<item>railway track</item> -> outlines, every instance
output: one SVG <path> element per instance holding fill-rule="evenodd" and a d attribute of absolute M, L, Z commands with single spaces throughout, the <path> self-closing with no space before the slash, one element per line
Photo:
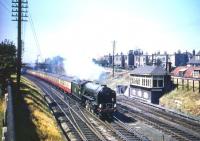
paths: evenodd
<path fill-rule="evenodd" d="M 115 116 L 113 116 L 114 121 L 112 123 L 111 121 L 111 126 L 116 130 L 118 131 L 120 136 L 121 136 L 122 139 L 132 141 L 138 140 L 143 141 L 141 140 L 145 141 L 148 141 L 148 139 L 140 134 L 136 132 L 136 131 L 129 127 L 119 119 Z"/>
<path fill-rule="evenodd" d="M 56 89 L 50 85 L 45 82 L 39 80 L 35 78 L 29 77 L 28 78 L 35 82 L 46 95 L 49 99 L 54 102 L 54 105 L 57 105 L 57 111 L 59 111 L 67 118 L 63 120 L 69 121 L 70 125 L 69 126 L 71 131 L 73 131 L 74 136 L 79 140 L 100 140 L 104 141 L 104 140 L 135 141 L 147 141 L 148 139 L 138 133 L 123 123 L 116 117 L 113 117 L 116 119 L 111 122 L 104 121 L 106 122 L 104 122 L 86 110 L 82 107 L 79 106 L 76 101 L 72 99 L 64 93 Z"/>
<path fill-rule="evenodd" d="M 125 103 L 129 105 L 131 105 L 138 108 L 143 110 L 144 111 L 152 114 L 160 118 L 162 118 L 166 120 L 170 121 L 179 125 L 183 126 L 183 128 L 188 128 L 188 130 L 192 130 L 189 132 L 194 132 L 194 134 L 199 134 L 200 132 L 200 122 L 198 122 L 188 118 L 188 117 L 181 116 L 181 115 L 170 112 L 165 110 L 165 109 L 158 107 L 154 106 L 151 104 L 150 104 L 136 100 L 137 99 L 130 100 L 126 98 L 122 98 L 124 104 Z"/>
<path fill-rule="evenodd" d="M 75 133 L 77 140 L 92 141 L 105 141 L 104 137 L 96 130 L 84 119 L 80 116 L 78 112 L 74 109 L 72 108 L 76 107 L 77 110 L 77 105 L 70 106 L 67 100 L 68 99 L 63 99 L 63 97 L 59 95 L 54 94 L 55 91 L 53 91 L 52 87 L 51 87 L 47 84 L 45 82 L 39 81 L 35 79 L 34 81 L 47 96 L 48 94 L 49 99 L 51 99 L 59 109 L 62 113 L 66 119 L 71 125 L 70 126 L 73 133 Z M 76 131 L 78 133 L 78 137 L 76 133 Z"/>
<path fill-rule="evenodd" d="M 92 123 L 94 123 L 95 120 L 95 128 L 93 125 L 93 129 L 98 128 L 98 126 L 103 125 L 104 132 L 101 132 L 103 137 L 109 140 L 116 140 L 133 141 L 148 141 L 148 139 L 142 135 L 138 133 L 134 130 L 126 125 L 115 116 L 114 117 L 113 116 L 114 120 L 110 122 L 106 121 L 104 122 L 97 117 L 92 114 L 87 110 L 86 110 L 82 107 L 77 106 L 78 109 L 74 109 L 77 111 L 82 111 L 78 114 L 82 116 L 87 122 Z M 77 105 L 77 102 L 73 99 L 71 97 L 67 96 L 68 99 L 70 99 L 70 103 L 74 105 Z M 60 91 L 61 92 L 56 92 L 54 89 L 54 93 L 55 93 L 58 95 L 62 94 L 64 98 L 66 95 L 66 94 Z M 105 134 L 105 130 L 106 128 L 107 132 Z M 87 114 L 82 114 L 85 113 Z M 108 137 L 109 136 L 111 137 Z"/>
<path fill-rule="evenodd" d="M 57 105 L 57 111 L 58 111 L 63 114 L 65 119 L 64 120 L 68 121 L 68 122 L 70 129 L 74 134 L 75 137 L 76 135 L 77 140 L 111 140 L 106 138 L 106 133 L 105 135 L 101 132 L 93 125 L 91 121 L 92 117 L 88 118 L 88 114 L 83 114 L 86 112 L 80 107 L 71 100 L 70 100 L 53 88 L 48 84 L 42 81 L 36 80 L 33 81 L 35 81 L 46 94 L 49 99 L 55 104 L 53 105 Z M 118 110 L 122 113 L 127 113 L 133 117 L 144 121 L 149 124 L 154 126 L 166 132 L 171 135 L 178 140 L 183 140 L 187 141 L 191 140 L 194 141 L 200 140 L 200 138 L 197 136 L 191 134 L 186 131 L 179 129 L 168 122 L 165 122 L 159 118 L 155 118 L 159 115 L 155 116 L 152 111 L 152 113 L 144 113 L 139 110 L 132 109 L 128 106 L 132 105 L 130 103 L 126 103 L 125 105 L 118 104 Z M 132 129 L 122 122 L 116 117 L 115 116 L 113 121 L 109 123 L 105 121 L 105 126 L 112 131 L 110 133 L 119 137 L 118 139 L 129 141 L 127 140 L 147 140 L 147 139 L 140 136 Z M 140 107 L 134 106 L 135 107 L 139 108 Z M 100 121 L 99 124 L 101 124 Z"/>
<path fill-rule="evenodd" d="M 129 127 L 124 123 L 117 118 L 117 116 L 113 116 L 113 119 L 110 121 L 106 120 L 103 122 L 98 118 L 90 113 L 87 113 L 94 119 L 96 120 L 94 121 L 100 121 L 100 124 L 103 124 L 104 126 L 105 127 L 111 131 L 112 131 L 111 134 L 115 134 L 115 136 L 117 135 L 121 140 L 128 141 L 148 141 L 148 139 L 144 136 L 138 133 L 133 129 Z M 88 112 L 87 110 L 86 112 Z"/>
<path fill-rule="evenodd" d="M 200 139 L 200 137 L 189 133 L 188 132 L 174 126 L 175 125 L 170 123 L 152 114 L 146 113 L 143 110 L 135 108 L 132 108 L 133 105 L 125 104 L 126 103 L 120 104 L 118 102 L 118 110 L 123 113 L 127 113 L 132 117 L 143 121 L 147 123 L 148 124 L 152 125 L 157 128 L 171 135 L 173 136 L 171 137 L 178 139 L 176 140 L 185 141 L 199 141 Z"/>
<path fill-rule="evenodd" d="M 110 128 L 105 127 L 105 123 L 102 127 L 103 121 L 101 120 L 97 117 L 93 115 L 88 111 L 86 110 L 82 107 L 78 106 L 77 102 L 73 99 L 71 98 L 73 97 L 66 96 L 66 94 L 60 91 L 61 92 L 59 92 L 55 90 L 54 89 L 54 93 L 56 93 L 58 95 L 62 95 L 63 97 L 67 97 L 68 101 L 69 99 L 69 104 L 72 105 L 74 110 L 77 111 L 80 116 L 86 121 L 91 124 L 92 127 L 94 131 L 95 130 L 99 129 L 99 131 L 104 138 L 108 140 L 114 140 L 119 141 L 117 140 L 121 141 L 121 140 L 116 133 L 112 131 L 114 130 L 110 130 Z M 97 127 L 102 126 L 99 128 Z"/>

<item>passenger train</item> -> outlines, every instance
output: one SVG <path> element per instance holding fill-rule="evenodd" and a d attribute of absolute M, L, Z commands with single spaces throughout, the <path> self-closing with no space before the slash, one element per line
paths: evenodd
<path fill-rule="evenodd" d="M 91 81 L 82 80 L 67 76 L 43 72 L 42 71 L 30 70 L 25 71 L 30 75 L 41 79 L 59 88 L 65 93 L 74 97 L 88 110 L 93 113 L 96 114 L 101 117 L 110 116 L 116 111 L 116 92 L 105 85 L 101 85 Z"/>

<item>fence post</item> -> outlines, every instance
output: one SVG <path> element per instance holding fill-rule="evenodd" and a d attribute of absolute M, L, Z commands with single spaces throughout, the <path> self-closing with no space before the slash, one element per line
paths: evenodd
<path fill-rule="evenodd" d="M 184 91 L 184 79 L 182 77 L 182 88 Z"/>
<path fill-rule="evenodd" d="M 199 94 L 200 92 L 200 80 L 199 82 Z"/>
<path fill-rule="evenodd" d="M 193 82 L 193 92 L 195 92 L 194 87 L 194 79 Z"/>
<path fill-rule="evenodd" d="M 0 84 L 0 97 L 2 94 L 2 84 Z"/>
<path fill-rule="evenodd" d="M 177 80 L 177 90 L 178 88 L 178 84 L 179 86 L 178 81 L 178 77 Z"/>

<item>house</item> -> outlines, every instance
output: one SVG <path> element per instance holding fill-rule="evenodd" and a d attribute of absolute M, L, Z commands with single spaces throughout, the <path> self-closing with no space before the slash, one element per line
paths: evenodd
<path fill-rule="evenodd" d="M 124 68 L 127 67 L 126 61 L 127 63 L 126 59 L 127 61 L 127 55 L 125 55 L 122 53 L 120 54 L 116 54 L 114 58 L 114 62 L 116 67 L 120 68 Z"/>
<path fill-rule="evenodd" d="M 200 66 L 200 51 L 195 55 L 194 53 L 194 57 L 193 55 L 192 59 L 189 60 L 188 65 L 195 66 Z"/>
<path fill-rule="evenodd" d="M 171 73 L 172 76 L 177 77 L 192 78 L 200 78 L 200 66 L 182 66 L 175 68 Z"/>

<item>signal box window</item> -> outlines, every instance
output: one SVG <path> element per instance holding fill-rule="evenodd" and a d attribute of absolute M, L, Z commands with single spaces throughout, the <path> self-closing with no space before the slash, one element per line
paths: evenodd
<path fill-rule="evenodd" d="M 163 87 L 163 80 L 158 80 L 158 87 Z"/>
<path fill-rule="evenodd" d="M 157 87 L 157 80 L 153 80 L 153 87 Z"/>

